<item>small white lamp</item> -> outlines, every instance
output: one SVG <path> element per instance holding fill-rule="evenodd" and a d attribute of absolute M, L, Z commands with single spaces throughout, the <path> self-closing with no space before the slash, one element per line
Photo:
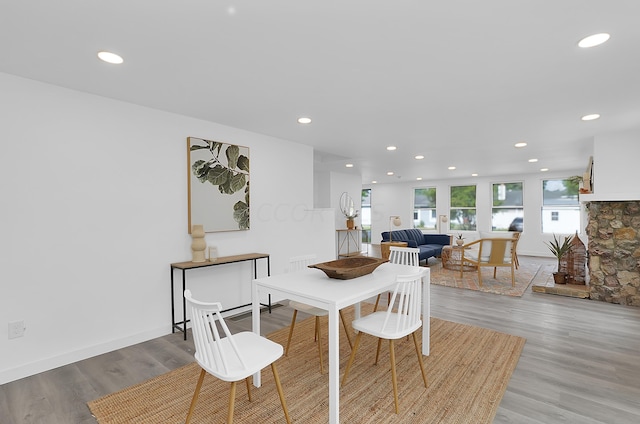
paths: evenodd
<path fill-rule="evenodd" d="M 448 217 L 445 215 L 439 215 L 438 220 L 437 227 L 438 225 L 438 233 L 442 234 L 441 228 L 442 224 L 447 222 L 448 221 Z"/>
<path fill-rule="evenodd" d="M 389 242 L 392 242 L 392 225 L 398 227 L 402 224 L 399 216 L 390 216 L 389 223 L 389 229 L 390 227 L 389 234 Z"/>

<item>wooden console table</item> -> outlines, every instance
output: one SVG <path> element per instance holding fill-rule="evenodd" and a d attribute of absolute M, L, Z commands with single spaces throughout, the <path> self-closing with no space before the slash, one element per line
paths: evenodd
<path fill-rule="evenodd" d="M 336 254 L 338 259 L 346 257 L 357 256 L 361 255 L 360 247 L 361 229 L 337 229 L 336 232 L 337 236 L 336 241 Z M 344 248 L 346 244 L 346 252 Z"/>
<path fill-rule="evenodd" d="M 182 271 L 182 294 L 186 290 L 186 271 L 188 270 L 215 266 L 220 265 L 249 261 L 253 261 L 254 275 L 254 279 L 258 279 L 257 272 L 257 259 L 266 259 L 267 263 L 267 275 L 270 276 L 270 255 L 262 253 L 250 253 L 239 255 L 220 257 L 214 262 L 208 261 L 195 263 L 190 261 L 171 264 L 171 300 L 172 322 L 172 334 L 176 329 L 184 333 L 184 340 L 187 340 L 187 328 L 186 305 L 186 301 L 183 295 L 182 300 L 183 314 L 182 321 L 176 322 L 175 313 L 174 284 L 174 270 L 178 269 Z M 225 312 L 247 306 L 251 306 L 251 302 L 247 304 L 238 306 L 224 310 Z M 269 293 L 269 303 L 262 306 L 267 306 L 271 313 L 271 297 Z"/>

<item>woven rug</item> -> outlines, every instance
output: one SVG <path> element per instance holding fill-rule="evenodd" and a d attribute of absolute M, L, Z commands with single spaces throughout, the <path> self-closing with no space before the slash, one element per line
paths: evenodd
<path fill-rule="evenodd" d="M 540 265 L 531 263 L 521 264 L 515 272 L 516 285 L 512 288 L 511 281 L 511 270 L 507 267 L 498 267 L 495 280 L 493 277 L 493 268 L 482 268 L 482 279 L 483 285 L 481 288 L 478 282 L 478 274 L 476 270 L 464 271 L 461 279 L 460 276 L 460 271 L 443 268 L 441 262 L 430 264 L 430 278 L 431 284 L 460 288 L 496 294 L 512 296 L 522 296 L 538 273 L 540 269 Z"/>
<path fill-rule="evenodd" d="M 429 388 L 423 386 L 412 339 L 396 341 L 396 355 L 400 408 L 400 413 L 395 415 L 390 372 L 388 344 L 383 342 L 379 364 L 374 366 L 376 339 L 364 336 L 347 382 L 340 392 L 340 422 L 357 423 L 491 423 L 525 343 L 525 339 L 485 329 L 431 318 L 431 355 L 424 358 Z M 87 403 L 99 424 L 124 423 L 184 423 L 200 370 L 197 364 L 193 363 L 142 383 Z M 297 323 L 290 353 L 276 362 L 292 421 L 298 423 L 328 423 L 328 375 L 319 373 L 318 353 L 313 340 L 313 318 Z M 281 423 L 285 421 L 271 372 L 268 366 L 262 373 L 263 385 L 252 390 L 253 401 L 249 402 L 244 384 L 238 385 L 235 409 L 235 423 Z M 192 423 L 225 423 L 230 385 L 206 375 Z M 341 376 L 351 351 L 342 333 L 340 350 Z M 286 343 L 288 327 L 271 334 L 269 338 L 282 344 Z M 352 311 L 346 311 L 348 319 L 353 316 Z"/>

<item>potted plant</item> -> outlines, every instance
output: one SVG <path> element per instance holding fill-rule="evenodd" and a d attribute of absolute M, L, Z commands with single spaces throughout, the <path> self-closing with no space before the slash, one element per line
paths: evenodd
<path fill-rule="evenodd" d="M 358 217 L 358 211 L 356 210 L 349 213 L 345 213 L 346 220 L 346 224 L 348 229 L 353 229 L 355 224 L 355 223 L 354 219 Z"/>
<path fill-rule="evenodd" d="M 463 233 L 458 233 L 458 235 L 456 237 L 456 243 L 458 246 L 462 246 L 464 243 L 464 238 L 462 234 Z"/>
<path fill-rule="evenodd" d="M 561 242 L 560 238 L 554 233 L 553 236 L 554 240 L 549 243 L 545 243 L 558 261 L 557 271 L 554 274 L 553 272 L 555 284 L 565 284 L 566 282 L 567 272 L 560 272 L 561 266 L 561 259 L 571 250 L 572 246 L 573 235 L 565 236 L 563 241 Z"/>

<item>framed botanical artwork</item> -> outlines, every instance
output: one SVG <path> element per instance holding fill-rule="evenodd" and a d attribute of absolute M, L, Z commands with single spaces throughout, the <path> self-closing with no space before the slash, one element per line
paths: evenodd
<path fill-rule="evenodd" d="M 188 230 L 190 234 L 193 224 L 203 224 L 205 232 L 215 232 L 241 230 L 249 230 L 249 148 L 232 144 L 192 137 L 187 137 L 188 185 Z"/>

